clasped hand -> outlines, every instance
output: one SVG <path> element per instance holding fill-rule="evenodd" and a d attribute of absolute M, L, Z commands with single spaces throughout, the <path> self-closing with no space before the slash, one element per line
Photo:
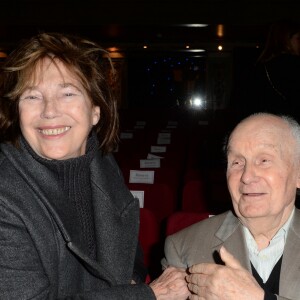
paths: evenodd
<path fill-rule="evenodd" d="M 195 300 L 264 300 L 264 292 L 255 279 L 247 270 L 243 268 L 237 260 L 223 247 L 220 250 L 220 256 L 225 265 L 220 265 L 209 263 L 203 263 L 195 265 L 189 268 L 189 274 L 186 278 L 188 283 L 188 287 L 192 294 L 191 294 L 188 299 Z"/>
<path fill-rule="evenodd" d="M 184 300 L 188 299 L 191 294 L 187 287 L 187 283 L 185 278 L 187 274 L 185 269 L 183 269 L 172 267 L 168 267 L 157 279 L 150 283 L 150 287 L 151 287 L 154 293 L 157 300 Z"/>

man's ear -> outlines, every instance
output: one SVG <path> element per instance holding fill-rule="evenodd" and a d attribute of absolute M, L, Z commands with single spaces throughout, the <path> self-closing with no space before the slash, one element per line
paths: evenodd
<path fill-rule="evenodd" d="M 100 107 L 98 106 L 94 106 L 93 109 L 93 114 L 92 118 L 93 116 L 92 122 L 93 120 L 93 125 L 95 125 L 99 122 L 100 118 Z"/>

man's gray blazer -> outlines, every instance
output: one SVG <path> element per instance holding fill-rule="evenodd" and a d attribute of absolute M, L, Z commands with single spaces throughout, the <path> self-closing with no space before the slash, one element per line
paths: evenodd
<path fill-rule="evenodd" d="M 251 267 L 247 249 L 246 248 L 242 226 L 238 219 L 234 216 L 232 212 L 225 212 L 227 213 L 212 217 L 192 225 L 168 237 L 165 243 L 165 259 L 161 260 L 164 267 L 169 265 L 186 268 L 198 263 L 211 262 L 218 262 L 219 258 L 217 253 L 222 245 L 239 260 L 242 266 L 251 272 Z M 280 276 L 279 299 L 283 300 L 285 299 L 300 300 L 300 211 L 296 209 L 288 234 L 283 256 Z"/>

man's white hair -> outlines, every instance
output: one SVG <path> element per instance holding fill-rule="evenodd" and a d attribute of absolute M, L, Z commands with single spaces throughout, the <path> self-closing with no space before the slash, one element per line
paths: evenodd
<path fill-rule="evenodd" d="M 280 115 L 282 116 L 278 116 L 283 120 L 284 120 L 289 127 L 291 131 L 291 133 L 294 139 L 295 139 L 296 149 L 295 148 L 296 159 L 300 160 L 300 126 L 298 122 L 293 118 L 289 116 L 285 115 Z"/>
<path fill-rule="evenodd" d="M 258 116 L 264 117 L 276 117 L 281 119 L 289 127 L 290 131 L 291 134 L 295 141 L 295 145 L 296 149 L 294 149 L 295 156 L 295 160 L 300 161 L 300 125 L 293 117 L 286 115 L 278 115 L 270 113 L 264 112 L 260 112 L 249 115 L 238 124 L 242 123 L 247 120 L 254 118 Z M 226 139 L 224 149 L 227 155 L 228 146 L 228 143 L 230 139 L 230 138 L 231 133 Z"/>

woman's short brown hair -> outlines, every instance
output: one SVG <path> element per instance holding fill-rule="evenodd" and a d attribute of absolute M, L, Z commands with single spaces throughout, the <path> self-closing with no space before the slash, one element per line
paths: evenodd
<path fill-rule="evenodd" d="M 117 104 L 112 92 L 111 86 L 108 81 L 109 75 L 109 71 L 113 72 L 112 65 L 106 51 L 94 42 L 74 36 L 70 36 L 57 33 L 42 33 L 24 42 L 6 58 L 1 68 L 0 77 L 0 142 L 9 142 L 17 146 L 20 133 L 18 104 L 20 96 L 24 90 L 38 63 L 46 57 L 54 58 L 60 60 L 67 68 L 78 76 L 87 92 L 91 100 L 93 105 L 100 107 L 100 121 L 94 127 L 100 143 L 100 147 L 104 153 L 112 152 L 117 144 L 118 128 Z"/>

